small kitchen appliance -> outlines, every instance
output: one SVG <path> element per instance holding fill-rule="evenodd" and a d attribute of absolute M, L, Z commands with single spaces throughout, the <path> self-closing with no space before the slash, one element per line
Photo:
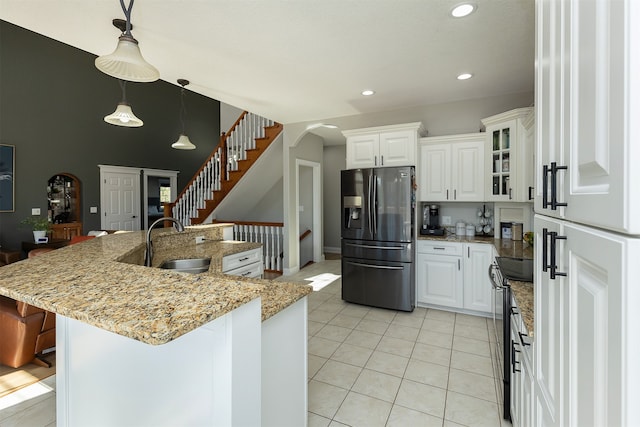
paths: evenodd
<path fill-rule="evenodd" d="M 440 205 L 424 203 L 422 206 L 423 222 L 420 232 L 421 235 L 444 235 L 444 228 L 440 227 L 439 206 Z"/>

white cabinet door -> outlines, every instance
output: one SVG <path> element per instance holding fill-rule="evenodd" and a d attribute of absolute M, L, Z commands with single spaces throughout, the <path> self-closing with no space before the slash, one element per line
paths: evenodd
<path fill-rule="evenodd" d="M 447 201 L 450 185 L 451 173 L 450 169 L 451 159 L 451 147 L 447 144 L 440 144 L 438 145 L 422 145 L 420 148 L 420 161 L 418 174 L 420 182 L 419 189 L 421 201 Z"/>
<path fill-rule="evenodd" d="M 640 215 L 633 215 L 640 206 L 640 193 L 633 188 L 640 180 L 640 146 L 637 142 L 640 138 L 640 106 L 636 101 L 640 96 L 640 89 L 634 76 L 640 75 L 640 37 L 636 24 L 640 17 L 639 5 L 633 0 L 607 1 L 561 1 L 545 0 L 537 2 L 537 42 L 536 107 L 539 114 L 536 136 L 536 211 L 548 215 L 630 234 L 640 234 Z M 565 169 L 544 173 L 544 167 L 551 171 L 553 164 Z M 552 206 L 553 194 L 556 202 L 568 206 Z M 547 196 L 547 208 L 544 202 L 543 191 Z M 556 186 L 551 185 L 555 174 Z"/>
<path fill-rule="evenodd" d="M 477 141 L 475 142 L 458 143 L 452 145 L 451 166 L 451 186 L 453 190 L 453 201 L 484 201 L 485 194 L 484 183 L 484 141 Z"/>
<path fill-rule="evenodd" d="M 347 169 L 368 168 L 377 166 L 379 149 L 379 134 L 366 134 L 348 137 L 347 140 L 346 161 Z"/>
<path fill-rule="evenodd" d="M 481 244 L 464 244 L 464 309 L 492 313 L 492 286 L 488 276 L 488 269 L 493 259 L 492 250 L 492 245 L 479 243 Z"/>
<path fill-rule="evenodd" d="M 640 293 L 635 285 L 640 274 L 640 239 L 630 238 L 568 222 L 536 216 L 535 225 L 537 243 L 536 258 L 540 267 L 544 238 L 540 234 L 544 228 L 558 232 L 560 237 L 567 237 L 556 241 L 555 264 L 552 259 L 552 250 L 547 250 L 547 272 L 536 270 L 535 279 L 536 304 L 535 308 L 536 330 L 535 337 L 537 394 L 544 399 L 542 418 L 557 426 L 608 425 L 636 425 L 640 423 L 640 411 L 637 401 L 640 373 L 636 361 L 640 359 L 640 348 L 636 344 L 638 331 L 628 326 L 640 324 L 640 316 L 637 308 L 640 304 Z M 557 265 L 557 274 L 555 280 L 550 280 L 553 265 Z"/>
<path fill-rule="evenodd" d="M 568 297 L 567 288 L 558 275 L 555 280 L 551 280 L 548 273 L 543 272 L 544 263 L 543 250 L 544 236 L 554 232 L 559 236 L 563 236 L 564 230 L 560 222 L 536 215 L 534 220 L 535 262 L 534 284 L 535 342 L 535 366 L 538 398 L 543 417 L 549 425 L 562 425 L 562 402 L 561 389 L 564 363 L 561 357 L 566 351 L 566 345 L 567 335 L 565 319 L 568 308 Z M 550 255 L 546 253 L 546 260 Z M 545 229 L 547 234 L 543 233 Z"/>
<path fill-rule="evenodd" d="M 417 259 L 418 294 L 417 299 L 418 303 L 431 304 L 456 308 L 463 308 L 463 277 L 461 269 L 461 257 L 457 256 L 418 254 Z"/>
<path fill-rule="evenodd" d="M 419 195 L 421 201 L 484 201 L 485 196 L 484 183 L 484 150 L 486 143 L 486 137 L 483 133 L 421 138 L 419 150 L 420 159 L 417 173 L 419 182 Z"/>
<path fill-rule="evenodd" d="M 379 155 L 380 153 L 379 166 L 387 167 L 398 166 L 415 165 L 415 155 L 417 140 L 417 136 L 415 131 L 398 131 L 382 133 L 379 136 Z"/>

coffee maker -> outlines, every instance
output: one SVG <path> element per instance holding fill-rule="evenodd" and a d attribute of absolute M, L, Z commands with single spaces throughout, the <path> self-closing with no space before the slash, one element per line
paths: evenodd
<path fill-rule="evenodd" d="M 422 211 L 423 221 L 422 226 L 420 229 L 420 235 L 444 235 L 444 229 L 440 225 L 439 209 L 439 205 L 435 204 L 423 203 L 422 206 Z"/>

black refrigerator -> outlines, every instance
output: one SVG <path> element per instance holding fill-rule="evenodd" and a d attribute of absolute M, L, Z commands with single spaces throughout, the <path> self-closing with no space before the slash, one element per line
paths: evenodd
<path fill-rule="evenodd" d="M 342 299 L 346 301 L 371 306 L 412 312 L 415 307 L 415 242 L 414 237 L 415 215 L 415 167 L 394 167 L 345 170 L 341 172 L 342 288 Z"/>

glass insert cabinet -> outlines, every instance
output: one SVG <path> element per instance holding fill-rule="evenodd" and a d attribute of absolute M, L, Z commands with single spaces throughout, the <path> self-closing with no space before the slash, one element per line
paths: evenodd
<path fill-rule="evenodd" d="M 68 173 L 60 173 L 53 176 L 48 180 L 47 187 L 48 209 L 48 219 L 52 223 L 50 239 L 60 240 L 58 239 L 70 240 L 72 237 L 82 235 L 81 209 L 80 190 L 80 183 L 77 177 Z"/>
<path fill-rule="evenodd" d="M 510 127 L 496 129 L 492 131 L 492 165 L 493 169 L 492 174 L 492 196 L 502 195 L 509 196 L 510 188 L 509 182 L 510 180 L 510 165 L 511 143 L 510 135 L 511 131 Z"/>

